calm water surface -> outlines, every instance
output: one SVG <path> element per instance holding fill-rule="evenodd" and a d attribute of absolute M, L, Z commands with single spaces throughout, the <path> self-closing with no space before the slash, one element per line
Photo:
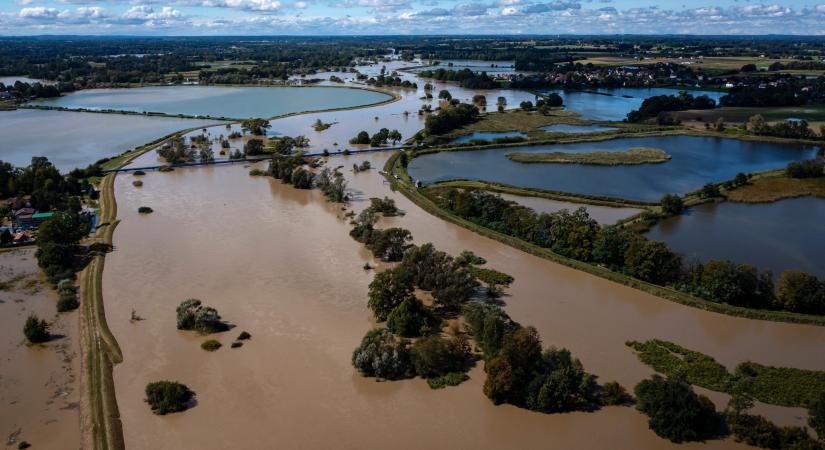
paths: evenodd
<path fill-rule="evenodd" d="M 644 99 L 654 96 L 663 95 L 678 95 L 679 90 L 671 88 L 618 88 L 614 89 L 600 89 L 590 92 L 555 90 L 549 90 L 545 92 L 555 92 L 563 98 L 566 109 L 580 113 L 582 118 L 595 120 L 614 121 L 623 120 L 629 112 L 640 107 Z M 706 95 L 718 102 L 725 92 L 708 91 L 690 91 L 689 93 L 694 96 Z"/>
<path fill-rule="evenodd" d="M 647 238 L 665 241 L 673 248 L 688 257 L 700 260 L 723 259 L 752 264 L 759 268 L 772 270 L 775 276 L 788 269 L 798 269 L 825 278 L 825 240 L 822 235 L 825 218 L 825 199 L 813 197 L 802 197 L 765 204 L 727 203 L 702 205 L 691 209 L 685 214 L 661 222 L 647 234 Z"/>
<path fill-rule="evenodd" d="M 539 197 L 522 196 L 503 193 L 498 193 L 503 199 L 515 202 L 532 209 L 538 213 L 553 213 L 561 210 L 566 209 L 572 212 L 581 207 L 585 208 L 591 218 L 604 225 L 613 224 L 622 219 L 641 213 L 643 209 L 620 207 L 622 208 L 583 204 L 561 201 Z"/>
<path fill-rule="evenodd" d="M 14 111 L 0 112 L 0 159 L 18 166 L 27 166 L 33 156 L 45 156 L 62 171 L 87 165 L 105 157 L 111 157 L 176 131 L 215 123 L 214 121 L 73 112 L 19 109 Z"/>
<path fill-rule="evenodd" d="M 450 142 L 455 144 L 460 143 L 465 143 L 474 140 L 486 140 L 491 141 L 498 138 L 519 137 L 527 138 L 526 134 L 519 132 L 511 131 L 513 132 L 476 132 L 456 138 Z"/>
<path fill-rule="evenodd" d="M 734 139 L 688 136 L 658 136 L 653 137 L 618 139 L 596 142 L 507 148 L 473 151 L 436 153 L 415 158 L 409 165 L 410 174 L 416 179 L 426 183 L 455 179 L 470 179 L 491 181 L 523 187 L 539 188 L 584 194 L 617 197 L 643 201 L 657 201 L 666 193 L 685 193 L 700 188 L 703 184 L 732 178 L 739 172 L 753 172 L 784 166 L 789 161 L 812 158 L 816 153 L 817 147 L 742 141 Z M 635 147 L 648 147 L 661 148 L 673 157 L 667 163 L 626 166 L 608 166 L 553 164 L 524 164 L 508 160 L 504 154 L 511 152 L 556 152 L 623 151 Z"/>
<path fill-rule="evenodd" d="M 296 88 L 292 87 L 229 87 L 207 86 L 166 86 L 125 89 L 99 89 L 85 90 L 61 97 L 37 102 L 44 105 L 71 108 L 84 108 L 98 110 L 110 109 L 137 112 L 157 112 L 195 116 L 230 117 L 235 118 L 268 117 L 298 112 L 359 106 L 382 102 L 389 99 L 389 95 L 364 89 L 317 87 Z"/>

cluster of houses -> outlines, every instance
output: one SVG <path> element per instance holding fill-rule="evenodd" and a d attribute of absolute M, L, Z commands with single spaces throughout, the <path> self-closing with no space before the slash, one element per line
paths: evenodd
<path fill-rule="evenodd" d="M 52 216 L 54 212 L 39 212 L 31 206 L 28 200 L 18 197 L 13 197 L 6 200 L 5 204 L 11 212 L 11 223 L 8 225 L 0 225 L 0 233 L 5 234 L 8 232 L 11 237 L 10 242 L 3 243 L 21 243 L 30 241 L 34 239 L 33 231 L 37 229 L 43 221 Z M 10 239 L 7 236 L 6 240 Z"/>

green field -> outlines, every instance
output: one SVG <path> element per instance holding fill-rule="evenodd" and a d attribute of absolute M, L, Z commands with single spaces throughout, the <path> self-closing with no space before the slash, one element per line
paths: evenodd
<path fill-rule="evenodd" d="M 523 163 L 545 163 L 568 164 L 601 165 L 635 165 L 653 163 L 663 163 L 672 158 L 663 149 L 638 147 L 623 151 L 594 151 L 577 153 L 559 152 L 533 152 L 523 153 L 515 152 L 507 153 L 506 157 L 513 161 Z"/>

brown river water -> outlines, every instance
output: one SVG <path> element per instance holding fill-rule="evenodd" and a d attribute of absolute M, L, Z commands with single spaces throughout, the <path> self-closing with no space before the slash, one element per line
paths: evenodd
<path fill-rule="evenodd" d="M 148 173 L 141 188 L 132 187 L 133 175 L 119 175 L 115 183 L 120 223 L 114 236 L 115 251 L 107 256 L 103 285 L 108 321 L 124 352 L 124 362 L 115 367 L 114 375 L 127 448 L 429 448 L 446 445 L 458 448 L 594 448 L 645 449 L 678 448 L 649 431 L 645 417 L 630 407 L 609 407 L 597 412 L 548 415 L 493 404 L 482 394 L 483 370 L 474 368 L 469 381 L 457 387 L 431 391 L 422 379 L 382 383 L 357 375 L 350 363 L 351 352 L 373 323 L 366 305 L 367 286 L 374 274 L 361 268 L 372 256 L 348 235 L 349 228 L 340 205 L 327 204 L 319 192 L 298 190 L 266 177 L 249 177 L 249 167 L 236 165 Z M 524 253 L 431 216 L 389 188 L 375 169 L 353 175 L 348 168 L 366 158 L 381 168 L 388 153 L 331 158 L 330 165 L 343 165 L 355 198 L 348 207 L 360 211 L 371 196 L 391 195 L 407 215 L 383 221 L 380 226 L 396 225 L 411 229 L 417 243 L 434 242 L 438 248 L 455 254 L 467 248 L 488 259 L 488 265 L 513 275 L 516 280 L 505 298 L 507 312 L 518 322 L 536 326 L 546 345 L 566 346 L 602 381 L 617 380 L 629 388 L 652 373 L 624 345 L 625 340 L 663 338 L 709 354 L 730 366 L 747 359 L 769 364 L 825 370 L 821 349 L 825 328 L 745 320 L 685 307 Z M 191 296 L 215 307 L 236 329 L 214 336 L 225 346 L 213 354 L 198 348 L 204 337 L 175 329 L 175 306 Z M 164 379 L 181 381 L 197 392 L 197 406 L 183 413 L 155 417 L 143 400 L 145 384 Z M 783 424 L 802 423 L 804 411 L 760 405 L 756 410 Z M 746 448 L 729 440 L 677 446 L 691 448 Z M 241 330 L 249 331 L 254 337 L 239 349 L 228 346 Z M 151 206 L 155 212 L 142 217 L 136 212 L 139 206 Z M 130 323 L 132 308 L 146 320 Z M 719 394 L 712 396 L 721 407 L 726 399 Z M 149 153 L 137 165 L 156 158 Z"/>
<path fill-rule="evenodd" d="M 33 246 L 25 249 L 0 252 L 0 279 L 4 284 L 0 292 L 0 437 L 2 444 L 14 449 L 22 441 L 28 441 L 33 448 L 71 449 L 80 448 L 79 405 L 79 364 L 78 311 L 56 314 L 57 295 L 46 283 L 37 266 Z M 28 346 L 22 332 L 27 317 L 33 313 L 49 322 L 53 339 L 48 343 Z"/>

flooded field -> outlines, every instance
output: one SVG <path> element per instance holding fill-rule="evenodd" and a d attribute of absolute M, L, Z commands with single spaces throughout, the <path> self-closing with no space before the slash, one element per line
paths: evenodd
<path fill-rule="evenodd" d="M 12 111 L 0 111 L 0 134 L 3 138 L 0 148 L 0 160 L 19 166 L 28 166 L 33 156 L 45 156 L 63 172 L 76 167 L 83 167 L 105 157 L 111 157 L 179 130 L 216 123 L 212 121 L 106 114 L 20 109 Z"/>
<path fill-rule="evenodd" d="M 811 158 L 816 155 L 817 147 L 743 141 L 734 139 L 688 136 L 660 136 L 654 137 L 616 139 L 604 141 L 457 152 L 443 152 L 426 155 L 413 159 L 409 166 L 411 176 L 425 183 L 455 179 L 470 179 L 490 181 L 522 187 L 538 188 L 583 194 L 615 197 L 643 201 L 657 201 L 666 193 L 684 193 L 701 188 L 706 183 L 731 179 L 739 172 L 752 172 L 783 167 L 790 161 Z M 628 166 L 608 166 L 553 164 L 523 164 L 506 159 L 507 152 L 558 152 L 623 151 L 634 147 L 659 148 L 671 155 L 672 159 L 665 163 Z"/>
<path fill-rule="evenodd" d="M 707 204 L 692 208 L 680 216 L 670 218 L 658 224 L 647 234 L 648 238 L 667 242 L 672 248 L 682 253 L 687 257 L 703 261 L 711 259 L 728 259 L 736 262 L 749 263 L 761 269 L 770 269 L 777 278 L 783 270 L 797 269 L 825 278 L 825 241 L 821 237 L 822 225 L 825 221 L 825 198 L 805 197 L 784 200 L 766 204 L 752 204 L 729 202 L 718 204 Z"/>
<path fill-rule="evenodd" d="M 270 117 L 297 112 L 361 106 L 382 102 L 391 99 L 387 94 L 363 89 L 335 89 L 316 87 L 299 88 L 287 87 L 229 87 L 207 86 L 165 86 L 122 89 L 95 89 L 79 91 L 59 98 L 37 101 L 36 104 L 49 106 L 98 110 L 110 109 L 135 112 L 159 112 L 173 115 L 206 116 L 239 118 Z"/>
<path fill-rule="evenodd" d="M 484 375 L 479 366 L 471 372 L 471 380 L 457 387 L 433 392 L 422 379 L 380 383 L 359 376 L 350 365 L 351 352 L 372 323 L 366 304 L 367 285 L 374 274 L 361 268 L 372 256 L 349 236 L 341 205 L 326 204 L 319 192 L 296 190 L 275 180 L 248 176 L 249 167 L 238 166 L 147 173 L 142 189 L 131 186 L 132 175 L 121 175 L 115 181 L 120 223 L 115 234 L 116 251 L 107 256 L 103 287 L 109 323 L 122 348 L 125 359 L 114 371 L 127 448 L 189 447 L 220 448 L 254 445 L 287 448 L 328 448 L 435 447 L 454 440 L 463 448 L 650 448 L 745 448 L 728 440 L 683 446 L 669 444 L 647 429 L 646 418 L 631 408 L 611 407 L 595 413 L 545 415 L 493 404 L 481 392 Z M 526 254 L 433 217 L 389 189 L 375 169 L 357 174 L 347 173 L 354 198 L 350 208 L 363 209 L 369 196 L 390 195 L 407 214 L 381 223 L 410 228 L 418 243 L 430 242 L 453 254 L 469 248 L 517 279 L 504 300 L 513 319 L 537 327 L 547 345 L 568 346 L 601 381 L 617 380 L 629 387 L 651 373 L 623 344 L 628 339 L 664 338 L 712 355 L 729 366 L 748 358 L 770 364 L 825 369 L 820 347 L 825 329 L 740 319 L 684 307 Z M 216 337 L 225 347 L 213 354 L 198 348 L 205 338 L 176 330 L 174 309 L 181 301 L 194 296 L 215 307 L 235 328 Z M 198 393 L 197 406 L 184 413 L 163 417 L 153 415 L 143 401 L 143 389 L 148 382 L 162 379 L 181 380 Z M 782 423 L 801 423 L 800 410 L 765 408 L 759 410 Z M 381 168 L 387 153 L 333 158 L 329 163 L 348 167 L 367 158 Z M 254 336 L 242 348 L 230 349 L 228 345 L 242 329 Z M 154 214 L 137 215 L 138 206 L 152 206 Z M 146 320 L 130 323 L 131 309 Z"/>
<path fill-rule="evenodd" d="M 34 257 L 35 248 L 1 251 L 0 254 L 0 374 L 0 437 L 8 448 L 17 448 L 18 443 L 25 440 L 37 449 L 67 449 L 80 448 L 80 429 L 78 408 L 80 399 L 79 386 L 80 357 L 77 312 L 56 314 L 57 295 L 48 285 L 41 274 Z M 32 313 L 48 321 L 53 338 L 49 343 L 28 346 L 22 331 L 27 317 Z"/>

